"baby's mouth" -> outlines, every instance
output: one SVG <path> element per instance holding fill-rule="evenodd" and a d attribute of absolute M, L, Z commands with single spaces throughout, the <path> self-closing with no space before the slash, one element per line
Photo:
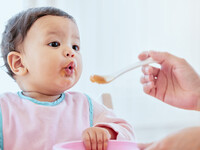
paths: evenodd
<path fill-rule="evenodd" d="M 75 63 L 74 62 L 70 62 L 67 66 L 66 68 L 65 66 L 65 73 L 67 76 L 71 76 L 74 72 L 75 67 Z"/>

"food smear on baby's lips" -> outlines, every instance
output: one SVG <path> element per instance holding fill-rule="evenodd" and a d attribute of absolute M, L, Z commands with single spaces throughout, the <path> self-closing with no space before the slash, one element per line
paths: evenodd
<path fill-rule="evenodd" d="M 90 76 L 90 80 L 91 82 L 95 82 L 101 84 L 106 84 L 107 82 L 104 77 L 97 75 L 92 75 L 94 76 Z"/>
<path fill-rule="evenodd" d="M 64 77 L 65 76 L 65 72 L 64 68 L 61 72 L 61 76 Z"/>
<path fill-rule="evenodd" d="M 64 77 L 68 77 L 72 75 L 74 71 L 75 70 L 68 68 L 66 68 L 61 71 L 61 76 Z"/>

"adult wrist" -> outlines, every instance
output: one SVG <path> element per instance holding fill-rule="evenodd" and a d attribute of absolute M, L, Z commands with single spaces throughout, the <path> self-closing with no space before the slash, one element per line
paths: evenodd
<path fill-rule="evenodd" d="M 195 110 L 200 111 L 200 85 L 197 91 L 197 109 Z"/>
<path fill-rule="evenodd" d="M 198 90 L 197 101 L 197 111 L 200 111 L 200 90 Z"/>

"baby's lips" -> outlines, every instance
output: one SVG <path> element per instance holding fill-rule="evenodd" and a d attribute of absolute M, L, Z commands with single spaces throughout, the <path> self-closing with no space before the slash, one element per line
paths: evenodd
<path fill-rule="evenodd" d="M 69 63 L 66 68 L 73 69 L 74 69 L 76 65 L 75 64 L 73 61 Z"/>
<path fill-rule="evenodd" d="M 71 76 L 74 72 L 74 70 L 76 66 L 74 62 L 70 62 L 65 68 L 64 71 L 65 69 L 65 73 L 67 76 Z"/>
<path fill-rule="evenodd" d="M 67 76 L 68 76 L 72 75 L 74 71 L 73 70 L 73 69 L 66 68 L 65 71 Z"/>

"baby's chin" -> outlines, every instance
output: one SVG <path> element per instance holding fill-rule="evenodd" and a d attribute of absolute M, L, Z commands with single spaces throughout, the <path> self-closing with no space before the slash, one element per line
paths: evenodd
<path fill-rule="evenodd" d="M 72 88 L 78 81 L 77 79 L 76 81 L 72 82 L 67 82 L 61 85 L 62 86 L 57 88 L 56 93 L 59 93 L 60 94 Z"/>
<path fill-rule="evenodd" d="M 57 80 L 57 83 L 56 80 L 53 84 L 52 82 L 52 85 L 47 86 L 48 91 L 50 91 L 52 93 L 56 94 L 60 94 L 70 89 L 79 81 L 80 77 L 81 76 L 73 75 L 75 76 L 67 77 L 62 77 L 61 80 Z"/>

